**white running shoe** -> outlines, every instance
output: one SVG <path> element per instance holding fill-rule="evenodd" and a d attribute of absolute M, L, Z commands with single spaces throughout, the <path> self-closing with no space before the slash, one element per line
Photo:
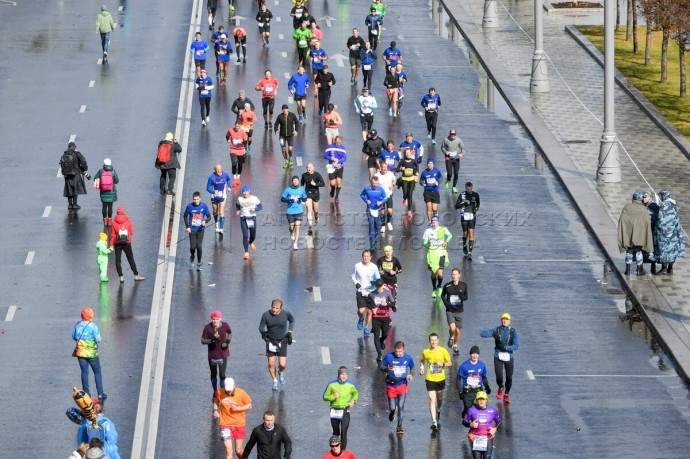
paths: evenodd
<path fill-rule="evenodd" d="M 206 121 L 207 123 L 210 122 L 210 116 L 209 114 L 206 118 Z"/>
<path fill-rule="evenodd" d="M 293 245 L 293 250 L 298 250 L 298 245 L 296 241 Z"/>
<path fill-rule="evenodd" d="M 390 231 L 394 230 L 393 229 L 392 221 L 391 223 L 390 221 L 387 225 L 387 229 Z"/>
<path fill-rule="evenodd" d="M 381 227 L 380 231 L 382 234 L 385 233 L 386 229 L 386 226 L 385 225 Z"/>
<path fill-rule="evenodd" d="M 207 124 L 205 120 L 202 120 L 202 126 L 206 126 L 206 124 Z"/>

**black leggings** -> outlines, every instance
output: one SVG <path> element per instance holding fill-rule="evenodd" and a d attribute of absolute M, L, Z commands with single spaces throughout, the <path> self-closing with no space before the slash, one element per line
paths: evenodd
<path fill-rule="evenodd" d="M 171 192 L 174 191 L 174 187 L 176 180 L 176 168 L 170 169 L 161 169 L 160 188 L 161 192 L 166 192 L 166 182 L 167 184 L 167 191 Z"/>
<path fill-rule="evenodd" d="M 199 231 L 192 231 L 189 236 L 190 244 L 190 249 L 192 262 L 196 251 L 197 261 L 199 263 L 201 263 L 202 255 L 202 247 L 205 230 Z"/>
<path fill-rule="evenodd" d="M 226 378 L 227 358 L 223 358 L 220 364 L 214 362 L 209 357 L 208 361 L 210 369 L 210 376 L 214 390 L 214 393 L 217 389 L 217 378 L 219 374 L 221 380 L 222 382 Z"/>
<path fill-rule="evenodd" d="M 403 418 L 404 414 L 404 406 L 406 398 L 406 394 L 400 394 L 393 398 L 388 398 L 389 407 L 389 411 L 394 411 L 397 407 L 397 426 L 402 427 Z"/>
<path fill-rule="evenodd" d="M 371 49 L 376 50 L 378 45 L 378 39 L 379 41 L 378 35 L 374 35 L 370 33 L 369 34 L 369 42 L 371 46 Z"/>
<path fill-rule="evenodd" d="M 249 245 L 254 242 L 256 235 L 256 217 L 252 217 L 248 218 L 242 217 L 241 220 L 241 227 L 243 238 L 243 243 L 244 251 L 247 252 L 249 251 Z M 250 229 L 247 224 L 247 220 L 250 220 L 254 223 Z"/>
<path fill-rule="evenodd" d="M 505 372 L 506 376 L 505 383 L 505 394 L 508 394 L 510 392 L 512 385 L 512 377 L 514 366 L 514 360 L 512 359 L 506 362 L 499 360 L 496 355 L 494 358 L 494 364 L 496 377 L 496 381 L 499 388 L 504 387 L 503 380 L 503 370 L 505 365 Z"/>
<path fill-rule="evenodd" d="M 318 92 L 318 96 L 319 110 L 322 111 L 327 107 L 330 101 L 331 93 L 331 89 L 325 89 L 321 88 Z"/>
<path fill-rule="evenodd" d="M 242 155 L 230 154 L 232 166 L 232 173 L 233 175 L 237 174 L 241 174 L 243 169 L 243 165 L 245 161 L 245 155 Z"/>
<path fill-rule="evenodd" d="M 273 98 L 265 97 L 263 98 L 262 99 L 262 107 L 264 118 L 268 113 L 272 117 L 274 110 L 275 99 Z"/>
<path fill-rule="evenodd" d="M 426 111 L 425 116 L 427 131 L 431 133 L 432 139 L 435 139 L 436 133 L 436 127 L 438 116 L 438 111 Z"/>
<path fill-rule="evenodd" d="M 309 50 L 309 47 L 301 48 L 298 47 L 298 61 L 299 65 L 304 66 L 306 67 L 307 61 L 307 54 Z"/>
<path fill-rule="evenodd" d="M 385 341 L 390 327 L 391 319 L 387 318 L 380 319 L 375 317 L 372 321 L 372 332 L 373 332 L 375 348 L 378 354 L 381 355 L 382 351 L 381 346 L 382 348 L 381 342 Z"/>
<path fill-rule="evenodd" d="M 410 211 L 412 210 L 412 194 L 414 190 L 416 183 L 412 180 L 408 181 L 402 180 L 402 186 L 403 198 L 407 200 L 407 210 Z"/>
<path fill-rule="evenodd" d="M 116 269 L 119 276 L 123 276 L 121 261 L 121 255 L 124 250 L 128 262 L 132 271 L 135 276 L 139 274 L 137 268 L 133 255 L 131 244 L 115 244 L 115 251 Z"/>
<path fill-rule="evenodd" d="M 446 159 L 445 162 L 447 173 L 447 181 L 453 180 L 452 187 L 456 187 L 459 177 L 460 159 Z"/>
<path fill-rule="evenodd" d="M 112 214 L 113 202 L 102 202 L 102 214 L 103 218 L 111 218 Z"/>
<path fill-rule="evenodd" d="M 369 88 L 372 82 L 373 69 L 366 70 L 362 69 L 363 83 L 363 87 Z"/>
<path fill-rule="evenodd" d="M 349 427 L 350 419 L 350 415 L 349 410 L 350 409 L 346 408 L 344 413 L 342 419 L 335 419 L 331 418 L 332 434 L 340 437 L 342 450 L 345 450 L 347 445 L 347 432 Z"/>
<path fill-rule="evenodd" d="M 201 98 L 200 96 L 199 100 L 200 104 L 200 112 L 202 121 L 206 121 L 205 120 L 209 115 L 210 117 L 210 106 L 211 98 Z"/>

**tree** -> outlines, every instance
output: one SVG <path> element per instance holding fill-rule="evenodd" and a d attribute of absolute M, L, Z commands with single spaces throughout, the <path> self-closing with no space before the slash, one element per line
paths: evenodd
<path fill-rule="evenodd" d="M 633 14 L 633 51 L 636 55 L 639 49 L 638 36 L 638 11 L 637 4 L 636 0 L 627 0 L 632 4 Z"/>
<path fill-rule="evenodd" d="M 645 56 L 644 65 L 649 66 L 651 62 L 652 35 L 653 31 L 658 30 L 657 24 L 656 9 L 658 8 L 659 4 L 658 0 L 639 0 L 639 7 L 642 14 L 646 19 L 647 28 L 646 26 L 645 49 Z"/>
<path fill-rule="evenodd" d="M 678 44 L 679 54 L 680 80 L 679 89 L 680 97 L 683 98 L 687 96 L 686 83 L 686 68 L 685 51 L 690 49 L 690 0 L 677 0 L 672 16 L 671 30 L 670 34 L 674 41 Z"/>

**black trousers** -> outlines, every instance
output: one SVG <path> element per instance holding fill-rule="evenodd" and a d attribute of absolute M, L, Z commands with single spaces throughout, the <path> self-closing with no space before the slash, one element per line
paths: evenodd
<path fill-rule="evenodd" d="M 414 180 L 407 181 L 403 180 L 402 183 L 403 198 L 407 200 L 407 210 L 410 211 L 412 210 L 412 194 L 414 190 L 416 184 Z"/>
<path fill-rule="evenodd" d="M 506 362 L 499 360 L 496 355 L 494 358 L 494 364 L 496 377 L 496 381 L 499 388 L 504 387 L 503 379 L 504 369 L 505 367 L 505 393 L 508 394 L 512 386 L 512 378 L 514 366 L 514 360 L 512 359 Z"/>
<path fill-rule="evenodd" d="M 113 203 L 111 202 L 102 202 L 102 214 L 103 218 L 110 218 L 112 217 L 112 213 Z"/>
<path fill-rule="evenodd" d="M 370 70 L 365 70 L 362 68 L 363 83 L 363 87 L 370 88 L 372 82 L 373 68 L 369 69 Z"/>
<path fill-rule="evenodd" d="M 340 436 L 341 442 L 342 450 L 345 450 L 347 445 L 347 432 L 349 427 L 350 419 L 350 414 L 348 409 L 346 408 L 344 413 L 342 419 L 335 419 L 331 418 L 332 434 L 335 435 Z"/>
<path fill-rule="evenodd" d="M 193 261 L 194 256 L 196 251 L 197 261 L 199 263 L 201 263 L 202 255 L 202 248 L 204 235 L 205 231 L 203 230 L 197 232 L 193 231 L 189 234 L 190 246 L 191 260 Z"/>
<path fill-rule="evenodd" d="M 438 116 L 438 111 L 425 111 L 425 117 L 427 129 L 428 132 L 431 132 L 432 139 L 435 139 L 436 133 L 436 128 Z"/>
<path fill-rule="evenodd" d="M 210 110 L 211 104 L 210 106 L 211 99 L 210 97 L 206 98 L 201 98 L 200 96 L 199 100 L 200 104 L 200 112 L 202 121 L 204 121 L 210 114 Z"/>
<path fill-rule="evenodd" d="M 372 318 L 372 330 L 374 338 L 375 349 L 376 349 L 378 355 L 382 355 L 381 342 L 385 340 L 388 334 L 390 327 L 391 319 L 387 318 Z"/>
<path fill-rule="evenodd" d="M 458 159 L 446 159 L 445 162 L 447 173 L 447 180 L 449 181 L 453 178 L 453 187 L 456 187 L 459 178 L 459 174 L 460 160 Z"/>
<path fill-rule="evenodd" d="M 243 165 L 245 161 L 245 155 L 241 155 L 231 154 L 232 173 L 233 175 L 237 174 L 241 174 L 243 169 Z"/>
<path fill-rule="evenodd" d="M 325 110 L 325 108 L 329 104 L 331 95 L 331 90 L 330 88 L 326 89 L 321 88 L 323 89 L 319 89 L 318 94 L 319 111 Z"/>
<path fill-rule="evenodd" d="M 160 179 L 160 192 L 166 192 L 166 182 L 167 184 L 167 191 L 171 192 L 174 190 L 174 186 L 176 181 L 176 168 L 170 169 L 160 169 L 161 174 Z"/>
<path fill-rule="evenodd" d="M 124 250 L 128 263 L 134 275 L 139 275 L 137 268 L 133 255 L 131 244 L 115 244 L 115 253 L 116 269 L 119 276 L 123 276 L 121 261 L 121 255 Z"/>

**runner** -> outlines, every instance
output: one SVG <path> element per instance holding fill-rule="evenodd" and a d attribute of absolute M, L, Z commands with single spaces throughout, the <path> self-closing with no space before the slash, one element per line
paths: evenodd
<path fill-rule="evenodd" d="M 383 21 L 387 12 L 387 6 L 380 0 L 374 0 L 370 7 L 371 8 L 375 9 L 377 14 L 381 19 L 381 21 Z"/>
<path fill-rule="evenodd" d="M 385 190 L 386 196 L 386 200 L 381 217 L 381 233 L 384 234 L 387 228 L 391 232 L 393 228 L 392 222 L 393 208 L 393 194 L 396 184 L 396 177 L 394 173 L 388 170 L 388 166 L 384 163 L 381 163 L 379 171 L 375 175 L 379 180 L 380 186 Z"/>
<path fill-rule="evenodd" d="M 396 172 L 398 164 L 401 159 L 400 151 L 395 150 L 394 142 L 390 139 L 386 144 L 386 148 L 379 153 L 377 157 L 377 162 L 379 169 L 384 163 L 389 171 Z"/>
<path fill-rule="evenodd" d="M 416 162 L 419 164 L 423 163 L 424 147 L 416 140 L 411 132 L 407 132 L 405 136 L 405 141 L 402 142 L 399 147 L 401 148 L 409 148 L 413 152 L 413 156 Z"/>
<path fill-rule="evenodd" d="M 225 34 L 227 39 L 227 35 L 223 25 L 219 25 L 217 30 L 212 35 L 211 40 L 214 46 L 214 50 L 216 57 L 216 77 L 220 77 L 220 71 L 218 59 L 218 52 L 216 48 L 215 49 L 215 44 L 220 41 L 220 36 Z"/>
<path fill-rule="evenodd" d="M 362 253 L 362 261 L 355 264 L 352 276 L 352 280 L 355 284 L 357 290 L 356 295 L 356 301 L 358 318 L 357 329 L 364 330 L 364 337 L 369 336 L 369 328 L 371 320 L 371 311 L 367 310 L 368 297 L 370 292 L 374 290 L 373 282 L 381 277 L 376 265 L 371 262 L 372 254 L 371 250 L 364 250 Z"/>
<path fill-rule="evenodd" d="M 196 72 L 197 79 L 202 77 L 200 72 L 205 69 L 205 65 L 208 49 L 209 51 L 209 46 L 205 40 L 203 40 L 200 32 L 195 32 L 195 38 L 190 47 L 190 53 L 193 55 Z"/>
<path fill-rule="evenodd" d="M 370 42 L 366 42 L 364 48 L 360 50 L 360 58 L 362 65 L 363 87 L 370 87 L 372 83 L 373 66 L 377 58 L 377 55 L 374 49 L 372 49 Z"/>
<path fill-rule="evenodd" d="M 317 75 L 314 80 L 315 86 L 318 90 L 319 116 L 323 115 L 324 109 L 329 105 L 331 94 L 331 88 L 337 83 L 334 76 L 331 72 L 330 74 L 328 65 L 324 65 L 321 71 Z"/>
<path fill-rule="evenodd" d="M 386 88 L 386 95 L 388 98 L 388 116 L 392 116 L 394 118 L 398 118 L 398 88 L 400 87 L 400 83 L 398 77 L 395 73 L 395 67 L 391 67 L 387 72 L 386 77 L 383 81 L 383 84 Z"/>
<path fill-rule="evenodd" d="M 215 221 L 215 232 L 222 236 L 224 232 L 225 216 L 225 209 L 227 194 L 227 190 L 231 185 L 231 179 L 228 173 L 223 171 L 221 163 L 217 163 L 214 168 L 207 181 L 207 192 L 210 193 L 213 212 L 213 217 Z"/>
<path fill-rule="evenodd" d="M 305 68 L 299 65 L 297 73 L 293 75 L 288 82 L 288 89 L 293 95 L 297 108 L 298 121 L 301 122 L 302 120 L 306 121 L 306 95 L 311 82 L 309 76 L 305 74 Z"/>
<path fill-rule="evenodd" d="M 309 163 L 307 166 L 307 171 L 301 175 L 301 186 L 304 187 L 307 197 L 306 203 L 308 224 L 309 226 L 307 234 L 311 237 L 313 234 L 313 223 L 318 225 L 319 217 L 319 208 L 320 192 L 319 188 L 325 186 L 324 180 L 320 173 L 315 171 L 313 163 Z"/>
<path fill-rule="evenodd" d="M 381 212 L 386 202 L 386 191 L 380 186 L 378 177 L 373 176 L 370 180 L 370 186 L 364 188 L 359 197 L 367 204 L 366 211 L 369 227 L 369 239 L 371 252 L 374 252 L 377 248 L 378 239 L 381 228 Z"/>
<path fill-rule="evenodd" d="M 375 290 L 369 294 L 368 301 L 368 307 L 371 312 L 372 318 L 372 330 L 374 337 L 375 348 L 377 352 L 377 363 L 381 363 L 383 356 L 383 350 L 385 350 L 385 343 L 392 319 L 392 313 L 397 310 L 394 298 L 382 279 L 378 278 L 374 283 Z"/>
<path fill-rule="evenodd" d="M 426 127 L 428 132 L 427 137 L 431 139 L 432 145 L 435 145 L 436 129 L 438 117 L 438 112 L 441 106 L 441 100 L 440 95 L 436 93 L 435 89 L 431 86 L 428 93 L 422 99 L 420 104 L 424 108 L 425 112 Z"/>
<path fill-rule="evenodd" d="M 281 114 L 277 117 L 274 129 L 274 133 L 279 136 L 279 142 L 281 146 L 281 152 L 284 159 L 283 169 L 287 169 L 294 166 L 293 155 L 294 143 L 294 139 L 299 133 L 299 121 L 295 114 L 289 111 L 289 107 L 287 104 L 283 104 Z"/>
<path fill-rule="evenodd" d="M 208 77 L 205 69 L 200 70 L 200 71 L 200 76 L 195 80 L 195 84 L 198 91 L 198 95 L 200 106 L 200 112 L 202 121 L 201 123 L 204 128 L 210 120 L 210 104 L 212 95 L 212 91 L 214 87 L 212 78 Z"/>
<path fill-rule="evenodd" d="M 266 353 L 268 361 L 268 367 L 269 373 L 272 379 L 272 390 L 278 391 L 278 381 L 282 385 L 286 384 L 284 373 L 286 369 L 287 361 L 287 346 L 292 344 L 293 340 L 292 336 L 294 324 L 294 319 L 291 313 L 283 309 L 283 302 L 279 299 L 274 299 L 271 304 L 271 309 L 263 313 L 260 323 L 259 330 L 263 339 L 266 343 Z M 278 369 L 277 374 L 275 361 L 276 355 L 278 358 Z"/>
<path fill-rule="evenodd" d="M 474 244 L 474 232 L 476 224 L 476 215 L 480 206 L 480 198 L 477 192 L 473 192 L 473 185 L 470 181 L 465 184 L 465 191 L 461 193 L 456 202 L 455 208 L 460 210 L 461 225 L 463 230 L 463 251 L 468 260 L 472 261 L 472 252 Z"/>
<path fill-rule="evenodd" d="M 268 10 L 266 4 L 261 4 L 258 13 L 257 11 L 256 19 L 258 26 L 262 39 L 263 47 L 269 46 L 270 40 L 269 41 L 270 33 L 270 23 L 273 18 L 272 12 Z"/>
<path fill-rule="evenodd" d="M 249 103 L 252 111 L 255 111 L 255 106 L 251 100 L 247 98 L 244 90 L 240 90 L 238 98 L 234 100 L 231 108 L 232 112 L 236 115 L 236 120 L 239 120 L 239 115 L 242 110 L 244 110 L 246 103 Z"/>
<path fill-rule="evenodd" d="M 371 179 L 376 173 L 378 166 L 378 154 L 384 149 L 385 145 L 384 141 L 379 137 L 376 129 L 371 129 L 368 137 L 364 142 L 362 152 L 367 156 L 367 166 L 369 173 L 369 179 Z"/>
<path fill-rule="evenodd" d="M 275 98 L 278 92 L 279 84 L 278 80 L 273 77 L 271 71 L 267 69 L 264 73 L 265 77 L 258 82 L 255 91 L 261 91 L 262 95 L 262 100 L 263 118 L 265 122 L 265 129 L 272 127 L 272 120 L 275 102 Z"/>
<path fill-rule="evenodd" d="M 285 428 L 279 424 L 275 423 L 275 412 L 268 410 L 263 413 L 263 423 L 253 429 L 243 453 L 243 458 L 249 458 L 255 444 L 257 447 L 257 459 L 281 459 L 281 448 L 284 448 L 283 458 L 290 459 L 292 452 L 292 442 Z"/>
<path fill-rule="evenodd" d="M 491 392 L 488 382 L 486 365 L 479 360 L 479 347 L 475 345 L 470 348 L 470 358 L 462 363 L 458 370 L 456 380 L 456 387 L 458 391 L 459 397 L 463 402 L 464 406 L 462 415 L 463 418 L 474 402 L 477 392 L 482 391 L 489 395 Z"/>
<path fill-rule="evenodd" d="M 216 57 L 217 74 L 220 78 L 220 86 L 227 86 L 227 76 L 229 65 L 229 54 L 231 51 L 228 46 L 226 34 L 221 34 L 218 39 L 214 44 L 214 49 Z"/>
<path fill-rule="evenodd" d="M 452 239 L 452 235 L 447 228 L 439 225 L 439 217 L 435 216 L 431 218 L 431 227 L 426 229 L 423 236 L 424 246 L 428 248 L 427 255 L 427 265 L 431 273 L 432 291 L 432 299 L 436 299 L 441 293 L 441 289 L 444 267 L 449 265 L 449 259 L 447 251 L 448 242 Z"/>
<path fill-rule="evenodd" d="M 432 420 L 431 430 L 437 433 L 439 426 L 439 422 L 446 379 L 445 368 L 453 365 L 449 354 L 447 350 L 439 345 L 439 336 L 435 333 L 429 334 L 429 341 L 430 347 L 422 351 L 420 359 L 420 366 L 419 375 L 425 375 L 425 380 L 426 388 L 429 400 L 429 408 Z"/>
<path fill-rule="evenodd" d="M 229 145 L 229 153 L 231 158 L 233 179 L 232 186 L 240 186 L 240 177 L 242 172 L 245 159 L 245 147 L 248 140 L 247 133 L 241 129 L 242 121 L 238 119 L 233 127 L 228 130 L 225 137 Z"/>
<path fill-rule="evenodd" d="M 306 9 L 308 13 L 308 11 L 305 6 L 305 2 L 299 0 L 293 3 L 296 5 L 291 9 L 290 15 L 293 19 L 293 29 L 297 29 L 301 26 L 303 13 Z"/>
<path fill-rule="evenodd" d="M 310 47 L 308 55 L 311 60 L 312 76 L 315 82 L 317 81 L 317 77 L 318 75 L 324 67 L 324 61 L 328 60 L 328 56 L 326 51 L 321 48 L 320 41 L 314 39 L 313 43 L 313 47 Z M 318 90 L 315 85 L 314 92 L 314 96 L 318 96 Z"/>
<path fill-rule="evenodd" d="M 514 352 L 519 349 L 519 341 L 517 331 L 511 327 L 511 315 L 505 312 L 501 317 L 501 325 L 497 327 L 484 330 L 480 333 L 481 337 L 493 337 L 495 342 L 494 367 L 498 391 L 496 395 L 497 399 L 503 399 L 505 403 L 512 403 L 509 394 L 512 387 L 512 376 L 514 368 Z M 505 388 L 503 384 L 503 378 L 505 368 Z"/>
<path fill-rule="evenodd" d="M 333 436 L 340 436 L 342 444 L 343 451 L 347 445 L 347 433 L 350 421 L 350 413 L 358 399 L 358 391 L 354 384 L 347 379 L 348 373 L 348 369 L 344 366 L 338 367 L 338 377 L 328 384 L 323 395 L 323 400 L 330 402 L 330 416 Z"/>
<path fill-rule="evenodd" d="M 403 195 L 402 205 L 407 207 L 407 214 L 408 218 L 412 218 L 412 196 L 415 186 L 419 179 L 419 173 L 417 161 L 414 158 L 414 154 L 411 149 L 403 147 L 400 151 L 405 157 L 398 163 L 397 172 L 401 172 L 400 185 L 402 189 Z"/>
<path fill-rule="evenodd" d="M 340 437 L 336 435 L 332 435 L 329 440 L 330 450 L 324 454 L 322 459 L 356 459 L 356 456 L 351 452 L 346 450 L 342 447 Z"/>
<path fill-rule="evenodd" d="M 242 50 L 242 62 L 246 63 L 247 34 L 245 29 L 239 26 L 234 28 L 232 34 L 234 38 L 235 47 L 237 56 L 237 62 L 240 63 L 240 47 Z"/>
<path fill-rule="evenodd" d="M 354 105 L 356 110 L 360 117 L 360 122 L 362 129 L 362 138 L 365 143 L 369 134 L 369 133 L 373 126 L 374 116 L 373 109 L 377 107 L 377 102 L 374 96 L 370 95 L 367 87 L 362 88 L 362 94 L 357 96 L 354 100 Z"/>
<path fill-rule="evenodd" d="M 460 159 L 464 157 L 464 145 L 461 139 L 456 136 L 456 129 L 452 128 L 449 133 L 448 137 L 445 137 L 441 145 L 441 149 L 445 157 L 445 161 L 447 173 L 446 178 L 446 188 L 450 188 L 452 178 L 452 190 L 453 194 L 459 193 L 456 187 L 459 177 Z"/>
<path fill-rule="evenodd" d="M 408 384 L 413 378 L 414 360 L 409 354 L 405 353 L 405 344 L 401 341 L 397 341 L 394 346 L 394 351 L 387 354 L 383 359 L 379 367 L 380 370 L 386 372 L 386 394 L 388 399 L 389 411 L 389 421 L 392 422 L 397 417 L 397 421 L 396 434 L 400 436 L 404 435 L 404 430 L 402 426 L 404 414 L 404 407 L 408 388 Z"/>
<path fill-rule="evenodd" d="M 241 229 L 243 238 L 244 260 L 249 260 L 249 248 L 251 247 L 252 251 L 256 251 L 256 246 L 254 242 L 256 238 L 256 212 L 263 209 L 261 202 L 256 196 L 250 194 L 250 188 L 246 185 L 241 188 L 241 194 L 236 203 L 236 214 L 240 217 Z"/>
<path fill-rule="evenodd" d="M 308 23 L 305 21 L 303 21 L 293 34 L 293 38 L 296 42 L 297 49 L 298 53 L 298 66 L 306 66 L 307 56 L 309 49 L 309 43 L 313 36 L 310 29 L 308 27 Z"/>
<path fill-rule="evenodd" d="M 424 188 L 424 195 L 423 195 L 426 206 L 426 213 L 430 226 L 432 216 L 436 216 L 438 211 L 438 206 L 440 202 L 439 185 L 442 175 L 442 174 L 435 166 L 433 157 L 427 160 L 427 167 L 420 175 L 419 182 Z"/>
<path fill-rule="evenodd" d="M 204 234 L 207 223 L 211 220 L 212 216 L 210 211 L 205 203 L 201 202 L 201 193 L 196 190 L 193 194 L 193 201 L 187 205 L 183 215 L 183 218 L 187 233 L 189 233 L 190 247 L 190 267 L 194 268 L 194 262 L 195 252 L 197 257 L 196 270 L 200 272 L 203 268 L 202 260 L 202 247 Z"/>
<path fill-rule="evenodd" d="M 386 72 L 388 72 L 391 67 L 395 72 L 397 64 L 402 61 L 402 54 L 395 41 L 391 41 L 389 48 L 385 49 L 382 54 L 382 58 L 386 64 Z"/>
<path fill-rule="evenodd" d="M 493 442 L 498 427 L 501 423 L 501 419 L 500 414 L 497 409 L 488 405 L 489 401 L 487 393 L 480 391 L 476 395 L 473 405 L 463 417 L 463 425 L 470 428 L 468 435 L 473 459 L 491 459 L 493 454 L 494 447 Z"/>
<path fill-rule="evenodd" d="M 397 298 L 397 276 L 403 269 L 399 259 L 393 255 L 393 247 L 387 244 L 384 248 L 384 255 L 379 258 L 376 262 L 381 278 L 391 291 L 394 298 Z"/>
<path fill-rule="evenodd" d="M 238 459 L 243 457 L 243 441 L 246 437 L 246 411 L 252 409 L 252 401 L 248 394 L 242 389 L 236 386 L 233 378 L 225 378 L 224 387 L 216 392 L 216 394 L 213 405 L 213 419 L 219 419 L 219 426 L 226 453 L 226 459 L 233 459 L 233 442 Z"/>
<path fill-rule="evenodd" d="M 441 298 L 446 309 L 446 317 L 449 327 L 449 333 L 448 346 L 453 349 L 453 355 L 459 355 L 458 347 L 460 338 L 463 320 L 464 303 L 468 298 L 468 291 L 467 284 L 460 281 L 461 275 L 460 269 L 456 267 L 452 269 L 451 274 L 452 281 L 445 284 L 442 289 Z"/>
<path fill-rule="evenodd" d="M 208 16 L 209 30 L 213 30 L 215 26 L 215 18 L 217 7 L 217 1 L 219 0 L 207 0 L 207 10 Z"/>
<path fill-rule="evenodd" d="M 254 123 L 259 119 L 253 111 L 252 112 L 251 104 L 247 102 L 244 107 L 244 111 L 240 112 L 239 116 L 241 123 L 242 130 L 247 134 L 247 143 L 246 148 L 247 152 L 251 151 L 252 145 L 252 139 Z"/>
<path fill-rule="evenodd" d="M 281 201 L 287 204 L 287 220 L 289 224 L 290 235 L 293 242 L 293 250 L 297 250 L 298 246 L 300 229 L 301 222 L 303 218 L 303 210 L 302 203 L 307 200 L 307 196 L 303 187 L 300 186 L 300 178 L 297 176 L 293 176 L 291 182 L 291 186 L 285 189 L 281 197 Z"/>
<path fill-rule="evenodd" d="M 342 123 L 342 119 L 336 110 L 336 105 L 329 103 L 324 114 L 322 118 L 325 128 L 325 132 L 327 144 L 331 144 L 335 138 L 339 135 L 339 127 Z"/>
<path fill-rule="evenodd" d="M 360 51 L 365 48 L 365 42 L 359 35 L 358 28 L 353 28 L 352 32 L 352 36 L 348 38 L 346 45 L 349 50 L 349 61 L 351 68 L 351 84 L 355 84 L 358 72 L 359 69 L 362 63 L 360 55 Z"/>
<path fill-rule="evenodd" d="M 370 10 L 370 14 L 366 17 L 364 22 L 368 29 L 368 37 L 371 48 L 375 51 L 377 49 L 379 38 L 381 34 L 382 28 L 382 22 L 381 17 L 376 14 L 377 13 L 376 8 L 371 7 Z"/>
<path fill-rule="evenodd" d="M 403 105 L 405 93 L 404 90 L 404 86 L 407 81 L 407 76 L 403 69 L 403 65 L 399 62 L 396 66 L 396 71 L 395 73 L 398 78 L 399 85 L 398 88 L 398 96 L 397 113 L 399 117 L 400 112 Z"/>
<path fill-rule="evenodd" d="M 336 136 L 334 143 L 327 147 L 323 156 L 328 162 L 326 167 L 328 175 L 330 187 L 330 191 L 329 194 L 331 198 L 335 198 L 335 203 L 339 203 L 339 196 L 342 185 L 343 173 L 343 166 L 347 159 L 347 155 L 345 147 L 342 144 L 342 136 Z"/>
<path fill-rule="evenodd" d="M 226 376 L 227 361 L 229 356 L 229 347 L 232 332 L 228 323 L 222 321 L 222 313 L 216 310 L 211 313 L 211 322 L 205 325 L 202 331 L 201 342 L 202 345 L 207 345 L 208 351 L 208 362 L 210 370 L 210 375 L 214 397 L 218 389 L 218 377 L 220 377 L 220 387 L 224 388 Z"/>

